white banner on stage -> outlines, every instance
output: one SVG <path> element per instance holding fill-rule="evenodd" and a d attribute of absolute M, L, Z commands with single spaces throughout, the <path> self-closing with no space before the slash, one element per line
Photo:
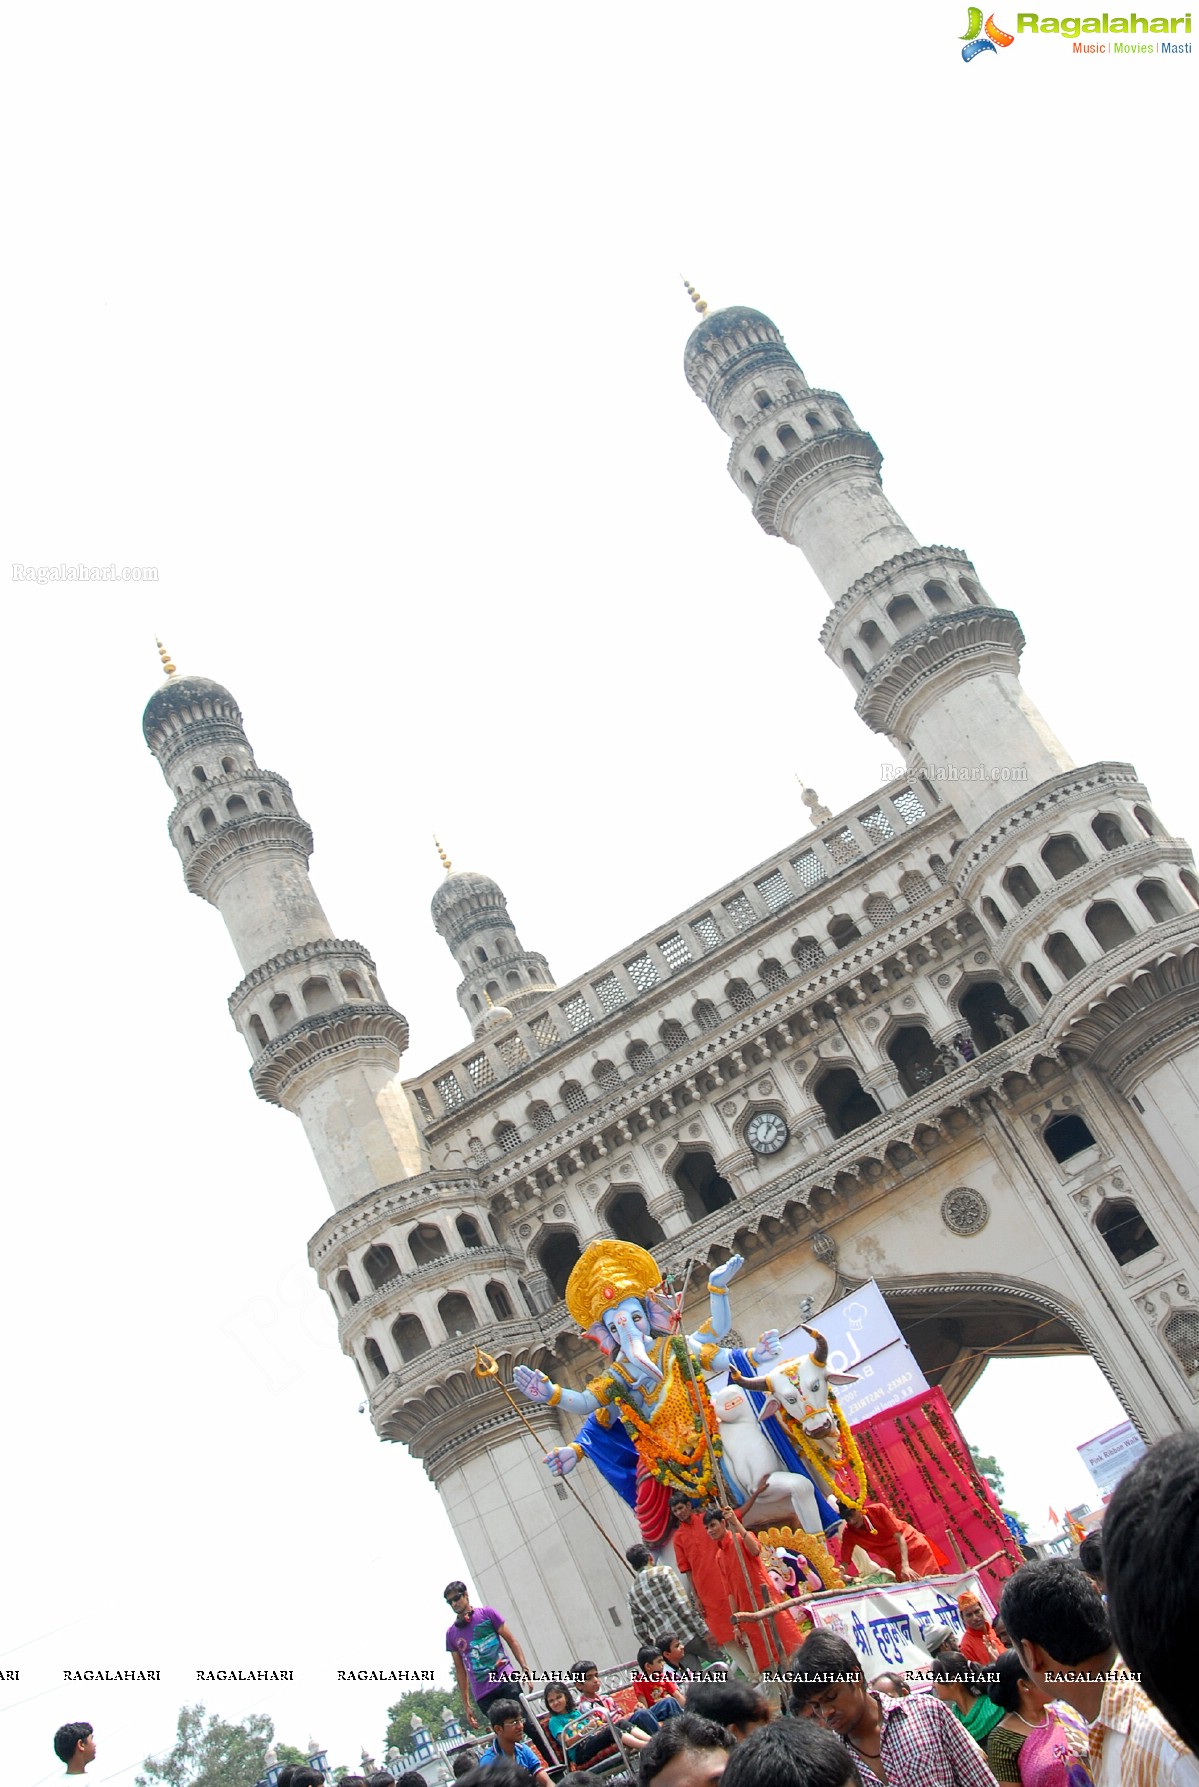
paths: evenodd
<path fill-rule="evenodd" d="M 951 1627 L 958 1638 L 964 1629 L 956 1598 L 965 1591 L 976 1595 L 990 1618 L 995 1610 L 977 1575 L 969 1574 L 924 1578 L 912 1583 L 896 1583 L 876 1588 L 851 1589 L 843 1593 L 825 1594 L 805 1604 L 805 1610 L 815 1626 L 834 1631 L 854 1647 L 868 1680 L 890 1669 L 921 1671 L 927 1668 L 931 1657 L 922 1642 L 924 1632 L 937 1624 Z"/>

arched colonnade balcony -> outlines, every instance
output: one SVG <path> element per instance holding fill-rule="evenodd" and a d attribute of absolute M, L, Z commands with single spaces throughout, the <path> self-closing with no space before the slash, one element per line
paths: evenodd
<path fill-rule="evenodd" d="M 368 1006 L 381 1011 L 389 1010 L 378 980 L 375 962 L 362 944 L 354 940 L 322 938 L 288 949 L 252 970 L 230 994 L 227 1007 L 255 1062 L 276 1041 L 310 1019 L 328 1016 L 345 1007 Z"/>
<path fill-rule="evenodd" d="M 475 1043 L 407 1083 L 430 1139 L 505 1083 L 528 1080 L 530 1070 L 558 1051 L 574 1050 L 584 1033 L 599 1041 L 633 1024 L 656 1061 L 675 1052 L 680 1043 L 662 1038 L 659 1028 L 682 996 L 684 1014 L 702 999 L 721 999 L 726 982 L 747 977 L 742 963 L 758 936 L 771 938 L 759 947 L 760 960 L 779 959 L 789 976 L 795 965 L 784 960 L 791 942 L 815 928 L 826 951 L 836 952 L 827 925 L 846 903 L 840 890 L 861 881 L 866 859 L 880 858 L 879 889 L 898 909 L 921 898 L 921 890 L 901 889 L 902 866 L 881 867 L 907 852 L 925 889 L 938 888 L 953 822 L 929 786 L 916 781 L 888 784 L 874 796 L 826 822 L 789 849 L 718 892 L 709 901 L 602 964 L 575 983 L 557 989 L 541 1010 L 520 1013 L 506 1029 L 486 1031 Z M 783 945 L 781 918 L 793 911 L 808 915 Z M 614 1057 L 622 1071 L 623 1044 Z"/>
<path fill-rule="evenodd" d="M 946 615 L 992 605 L 968 556 L 957 548 L 930 545 L 899 553 L 857 580 L 833 605 L 820 632 L 820 641 L 831 660 L 846 673 L 854 689 L 861 692 L 872 672 L 911 632 Z"/>

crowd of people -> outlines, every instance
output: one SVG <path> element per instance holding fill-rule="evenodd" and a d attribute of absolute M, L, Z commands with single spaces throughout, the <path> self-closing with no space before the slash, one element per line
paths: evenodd
<path fill-rule="evenodd" d="M 931 1662 L 920 1683 L 894 1671 L 868 1679 L 854 1647 L 836 1632 L 817 1626 L 802 1641 L 785 1608 L 768 1616 L 778 1638 L 789 1620 L 795 1639 L 785 1670 L 777 1670 L 760 1631 L 736 1628 L 731 1610 L 749 1588 L 767 1604 L 778 1595 L 765 1573 L 760 1544 L 735 1515 L 677 1502 L 676 1563 L 696 1591 L 693 1603 L 675 1569 L 655 1563 L 646 1547 L 631 1547 L 630 1611 L 640 1643 L 631 1712 L 602 1692 L 597 1664 L 584 1658 L 544 1688 L 544 1727 L 522 1693 L 530 1677 L 521 1646 L 497 1608 L 472 1606 L 465 1584 L 452 1582 L 444 1595 L 455 1616 L 446 1638 L 471 1728 L 486 1720 L 491 1741 L 454 1759 L 463 1787 L 549 1787 L 567 1762 L 573 1787 L 590 1787 L 589 1763 L 612 1753 L 644 1787 L 918 1787 L 1199 1787 L 1199 1713 L 1189 1692 L 1190 1640 L 1199 1606 L 1199 1433 L 1187 1431 L 1159 1443 L 1124 1477 L 1109 1505 L 1100 1535 L 1089 1535 L 1077 1557 L 1029 1561 L 1006 1580 L 993 1620 L 975 1594 L 960 1595 L 961 1632 L 935 1625 L 922 1634 Z M 904 1580 L 936 1572 L 936 1553 L 881 1504 L 867 1502 L 860 1518 L 847 1522 L 841 1548 L 877 1564 L 874 1548 L 888 1551 Z M 82 1775 L 97 1751 L 91 1725 L 60 1727 L 53 1744 L 69 1775 Z M 340 1787 L 427 1787 L 421 1774 L 343 1777 Z M 297 1767 L 280 1770 L 276 1787 L 324 1787 L 319 1771 Z M 786 1686 L 781 1707 L 758 1675 Z M 730 1654 L 750 1680 L 728 1674 Z"/>

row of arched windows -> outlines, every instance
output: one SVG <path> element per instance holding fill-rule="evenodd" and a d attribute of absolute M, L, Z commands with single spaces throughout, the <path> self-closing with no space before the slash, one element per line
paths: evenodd
<path fill-rule="evenodd" d="M 245 816 L 253 810 L 242 795 L 233 795 L 224 803 L 224 815 L 220 820 L 212 808 L 206 807 L 199 813 L 199 823 L 203 833 L 213 832 L 220 824 Z M 258 789 L 257 796 L 259 807 L 265 810 L 273 810 L 273 800 L 270 790 Z M 189 844 L 194 845 L 197 839 L 190 826 L 184 826 L 184 836 Z"/>
<path fill-rule="evenodd" d="M 322 976 L 308 978 L 299 990 L 305 1017 L 334 1010 L 347 1001 L 367 1001 L 371 996 L 356 973 L 344 971 L 333 982 Z M 297 1013 L 291 997 L 286 992 L 278 992 L 269 1001 L 269 1011 L 275 1034 L 282 1035 L 297 1021 Z M 248 1018 L 248 1030 L 258 1046 L 265 1046 L 270 1039 L 263 1018 L 255 1013 Z"/>
<path fill-rule="evenodd" d="M 439 1300 L 437 1309 L 447 1340 L 453 1340 L 474 1331 L 481 1325 L 478 1313 L 468 1297 L 460 1292 L 449 1292 Z M 408 1363 L 431 1350 L 432 1344 L 420 1319 L 411 1313 L 396 1317 L 389 1330 L 401 1364 Z M 491 1317 L 499 1321 L 511 1320 L 514 1312 L 508 1292 L 502 1284 L 491 1280 L 484 1289 Z M 378 1341 L 369 1336 L 364 1343 L 364 1352 L 378 1382 L 383 1382 L 389 1374 L 389 1368 Z"/>
<path fill-rule="evenodd" d="M 407 1243 L 414 1267 L 420 1267 L 451 1254 L 440 1227 L 431 1223 L 421 1223 L 408 1235 Z M 377 1290 L 401 1276 L 401 1268 L 390 1245 L 376 1241 L 362 1256 L 361 1266 L 370 1282 L 370 1290 Z M 464 1246 L 469 1249 L 479 1249 L 486 1245 L 477 1221 L 469 1215 L 459 1215 L 454 1226 Z M 337 1274 L 336 1283 L 346 1311 L 358 1302 L 361 1294 L 351 1271 L 346 1266 Z"/>
<path fill-rule="evenodd" d="M 900 594 L 890 600 L 884 610 L 897 638 L 928 620 L 929 616 L 957 610 L 961 605 L 958 595 L 942 579 L 930 579 L 923 584 L 921 592 L 927 605 L 926 610 L 909 594 Z M 858 629 L 857 638 L 871 665 L 889 651 L 896 640 L 889 639 L 874 619 L 865 619 Z M 959 576 L 956 581 L 967 605 L 979 605 L 982 601 L 981 587 L 969 576 Z M 864 682 L 867 672 L 855 649 L 843 651 L 842 664 L 860 681 Z"/>
<path fill-rule="evenodd" d="M 819 409 L 811 408 L 804 412 L 803 420 L 812 438 L 833 428 L 849 428 L 854 425 L 846 412 L 840 409 L 834 410 L 832 423 Z M 783 455 L 796 450 L 804 444 L 791 423 L 783 423 L 776 429 L 775 436 Z M 753 449 L 753 457 L 763 470 L 768 469 L 776 457 L 764 443 Z M 755 394 L 755 401 L 759 409 L 772 407 L 773 399 L 766 392 L 760 391 Z M 742 483 L 750 492 L 756 488 L 756 481 L 747 468 L 742 471 Z M 742 415 L 733 415 L 734 424 L 739 431 L 747 425 Z M 790 395 L 799 395 L 799 389 L 794 380 L 789 382 Z"/>

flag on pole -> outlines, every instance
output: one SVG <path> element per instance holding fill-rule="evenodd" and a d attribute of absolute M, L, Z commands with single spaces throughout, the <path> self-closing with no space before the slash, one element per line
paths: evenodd
<path fill-rule="evenodd" d="M 1051 1506 L 1049 1509 L 1049 1517 L 1052 1524 L 1056 1527 L 1060 1527 L 1061 1522 L 1057 1513 Z"/>

